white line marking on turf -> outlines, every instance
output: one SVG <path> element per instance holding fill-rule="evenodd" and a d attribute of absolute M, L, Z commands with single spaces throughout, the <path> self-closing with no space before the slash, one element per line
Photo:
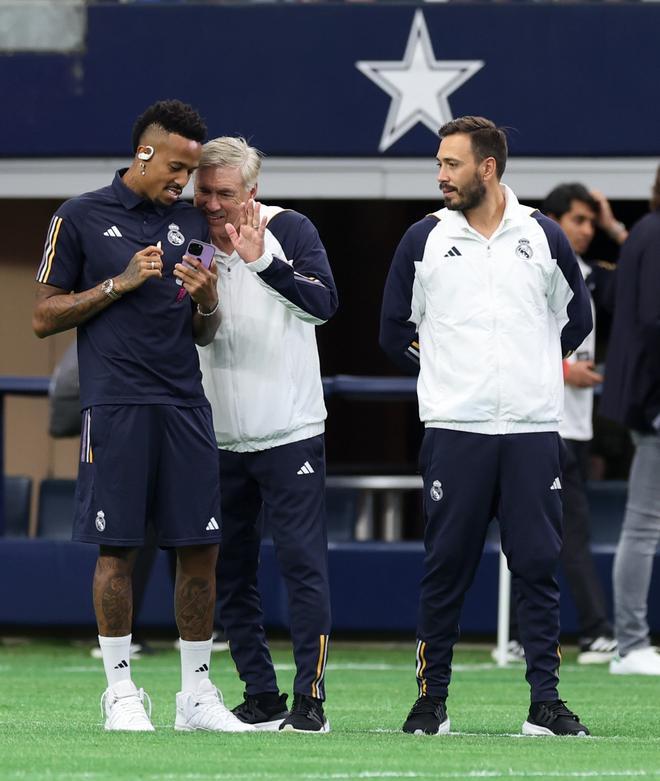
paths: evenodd
<path fill-rule="evenodd" d="M 627 770 L 549 771 L 516 771 L 510 768 L 504 771 L 494 770 L 452 771 L 448 772 L 436 771 L 426 773 L 411 771 L 365 771 L 322 773 L 295 773 L 295 778 L 310 781 L 330 781 L 350 779 L 469 779 L 492 778 L 496 779 L 557 778 L 577 779 L 604 778 L 657 778 L 660 770 Z M 265 773 L 232 773 L 223 772 L 210 774 L 204 773 L 152 773 L 140 774 L 141 781 L 251 781 L 255 779 L 292 778 L 291 774 Z M 50 771 L 48 775 L 49 781 L 57 781 L 92 780 L 96 778 L 107 778 L 107 774 L 95 772 L 73 772 L 59 773 Z M 28 771 L 14 771 L 2 777 L 6 779 L 18 779 L 26 777 Z"/>

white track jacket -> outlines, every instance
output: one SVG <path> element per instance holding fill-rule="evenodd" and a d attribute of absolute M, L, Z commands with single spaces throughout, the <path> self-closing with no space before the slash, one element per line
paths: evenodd
<path fill-rule="evenodd" d="M 300 213 L 262 205 L 261 214 L 268 217 L 264 257 L 246 265 L 236 252 L 228 256 L 218 250 L 215 258 L 218 271 L 218 289 L 222 320 L 213 342 L 207 346 L 198 348 L 205 392 L 211 404 L 217 444 L 220 448 L 237 452 L 256 452 L 323 434 L 326 415 L 315 332 L 315 327 L 330 318 L 337 309 L 337 293 L 325 250 L 313 224 Z"/>
<path fill-rule="evenodd" d="M 426 426 L 487 434 L 497 434 L 557 431 L 563 408 L 562 358 L 578 348 L 592 328 L 590 298 L 573 251 L 559 226 L 536 210 L 519 204 L 513 192 L 503 185 L 507 205 L 501 223 L 489 240 L 470 227 L 462 212 L 442 209 L 414 224 L 405 234 L 394 256 L 385 287 L 380 332 L 381 346 L 401 368 L 419 370 L 417 387 L 420 417 Z"/>

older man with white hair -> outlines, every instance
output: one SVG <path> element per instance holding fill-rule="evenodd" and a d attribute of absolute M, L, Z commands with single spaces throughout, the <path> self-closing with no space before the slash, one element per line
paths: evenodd
<path fill-rule="evenodd" d="M 244 702 L 233 710 L 238 718 L 261 729 L 319 732 L 330 731 L 323 707 L 325 696 L 324 677 L 330 627 L 330 613 L 324 497 L 325 489 L 324 421 L 326 417 L 315 330 L 337 311 L 337 294 L 325 250 L 313 223 L 297 212 L 255 202 L 262 154 L 240 137 L 219 137 L 205 144 L 195 182 L 195 204 L 206 216 L 214 245 L 222 322 L 212 343 L 199 351 L 204 387 L 212 406 L 221 477 L 222 534 L 218 586 L 220 617 L 241 679 L 245 684 Z M 288 594 L 291 631 L 296 668 L 293 708 L 287 711 L 285 694 L 280 694 L 266 638 L 257 575 L 263 521 L 271 531 Z"/>

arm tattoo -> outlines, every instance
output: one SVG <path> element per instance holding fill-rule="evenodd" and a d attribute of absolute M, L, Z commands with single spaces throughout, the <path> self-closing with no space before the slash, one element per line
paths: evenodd
<path fill-rule="evenodd" d="M 35 331 L 38 336 L 42 337 L 70 329 L 78 326 L 106 308 L 113 300 L 105 295 L 99 286 L 77 293 L 67 293 L 63 291 L 53 294 L 56 289 L 46 285 L 41 285 L 38 289 L 33 321 Z"/>

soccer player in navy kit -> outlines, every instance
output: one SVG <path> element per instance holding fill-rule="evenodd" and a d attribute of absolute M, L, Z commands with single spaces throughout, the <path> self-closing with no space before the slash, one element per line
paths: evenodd
<path fill-rule="evenodd" d="M 129 669 L 132 613 L 131 576 L 137 552 L 144 541 L 146 523 L 154 524 L 160 546 L 176 548 L 178 560 L 174 610 L 181 638 L 182 687 L 176 698 L 176 730 L 244 731 L 249 728 L 226 709 L 209 679 L 216 564 L 220 534 L 220 502 L 216 450 L 210 409 L 202 388 L 196 345 L 211 342 L 220 321 L 215 270 L 184 254 L 189 239 L 205 239 L 209 233 L 203 215 L 179 198 L 199 160 L 207 127 L 193 108 L 175 100 L 155 103 L 138 118 L 133 129 L 134 158 L 129 168 L 118 171 L 111 185 L 65 202 L 52 217 L 38 274 L 33 326 L 39 338 L 77 327 L 83 422 L 73 539 L 100 545 L 93 585 L 93 599 L 108 686 L 102 698 L 106 730 L 153 731 L 148 697 L 133 683 Z"/>
<path fill-rule="evenodd" d="M 562 360 L 583 341 L 592 326 L 589 298 L 575 257 L 560 227 L 534 209 L 520 205 L 511 189 L 499 183 L 508 157 L 505 133 L 489 120 L 466 116 L 441 127 L 437 177 L 446 206 L 410 227 L 396 251 L 386 283 L 381 320 L 381 345 L 401 367 L 419 366 L 418 392 L 420 416 L 426 427 L 419 461 L 424 480 L 425 558 L 418 619 L 417 676 L 419 695 L 403 726 L 404 733 L 443 734 L 450 730 L 446 707 L 453 649 L 459 635 L 460 608 L 481 556 L 487 527 L 493 515 L 499 519 L 503 547 L 512 574 L 532 702 L 522 732 L 537 735 L 586 735 L 589 731 L 558 697 L 559 595 L 555 574 L 561 546 L 561 480 L 559 424 L 563 402 Z"/>

